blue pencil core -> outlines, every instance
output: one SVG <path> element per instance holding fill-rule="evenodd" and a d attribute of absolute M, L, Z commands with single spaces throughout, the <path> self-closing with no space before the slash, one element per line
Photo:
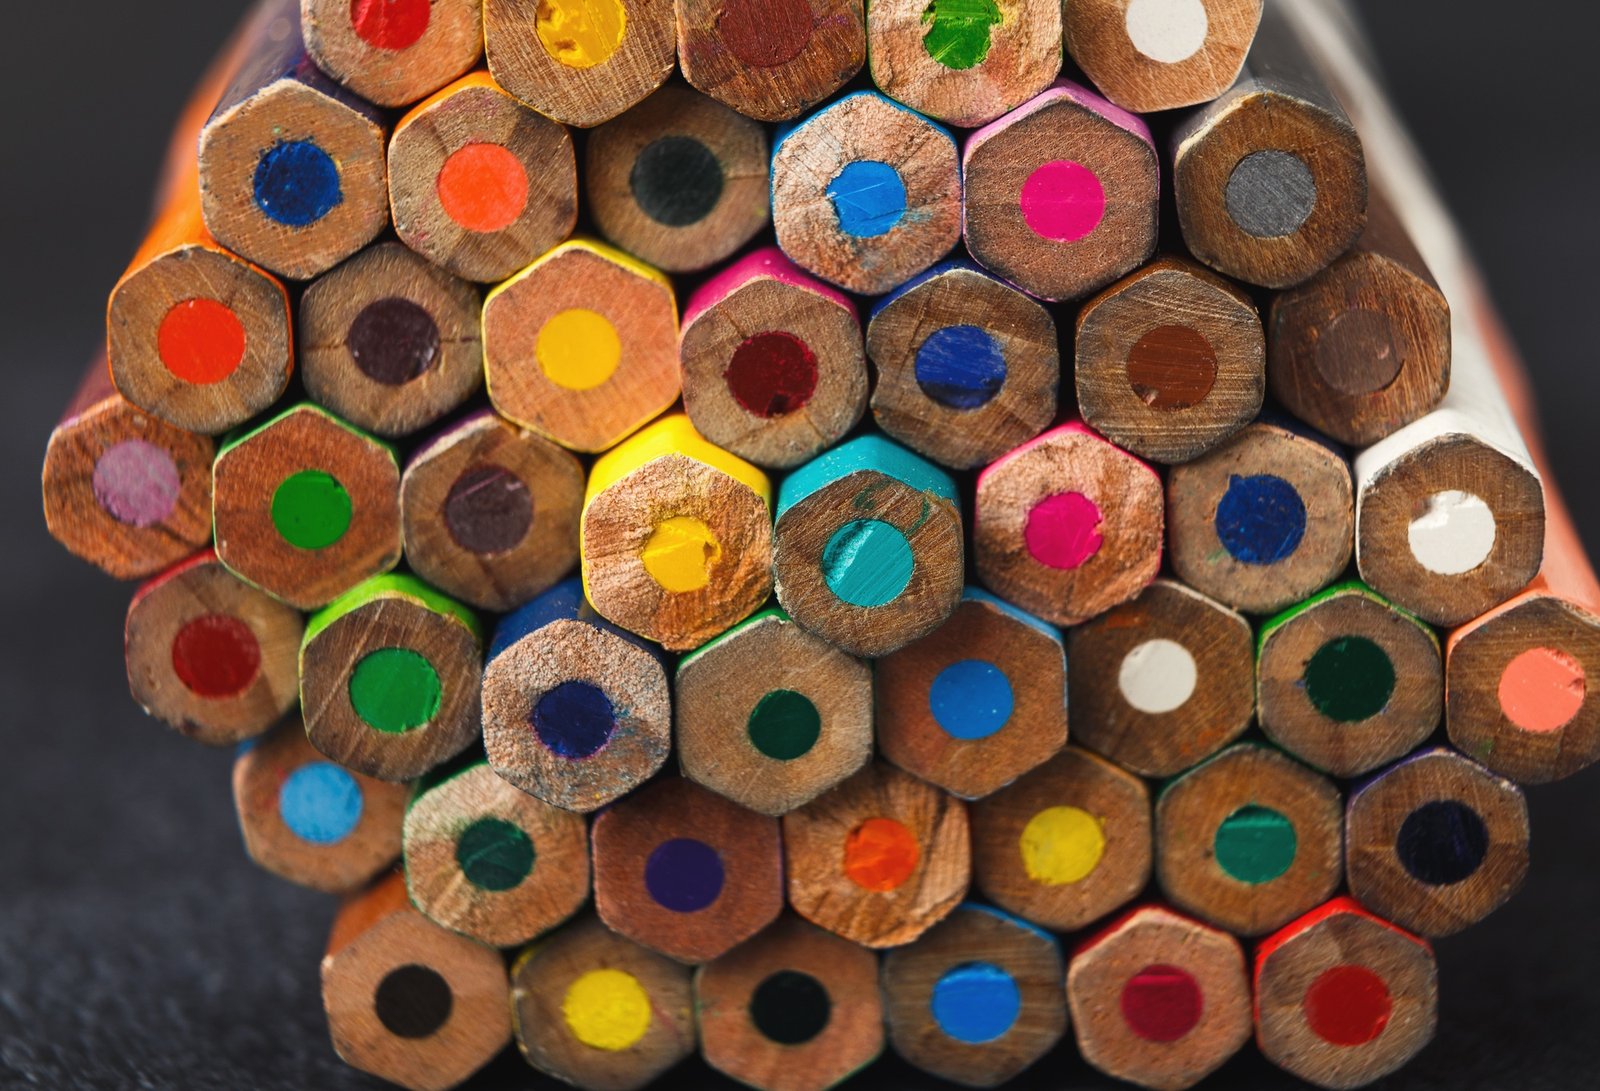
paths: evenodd
<path fill-rule="evenodd" d="M 907 211 L 907 197 L 904 183 L 898 171 L 884 162 L 862 160 L 848 163 L 827 187 L 827 195 L 833 204 L 841 228 L 846 234 L 860 238 L 874 238 L 886 234 L 898 224 Z"/>
<path fill-rule="evenodd" d="M 270 220 L 289 227 L 306 227 L 320 220 L 341 203 L 342 193 L 338 168 L 327 152 L 313 142 L 301 140 L 280 143 L 263 152 L 254 176 L 254 196 L 257 205 Z"/>
<path fill-rule="evenodd" d="M 956 325 L 939 328 L 926 338 L 917 350 L 914 367 L 916 380 L 923 391 L 933 401 L 952 409 L 965 410 L 977 408 L 989 402 L 1003 386 L 1007 376 L 1007 364 L 997 341 L 987 330 L 971 325 Z"/>
<path fill-rule="evenodd" d="M 957 966 L 946 972 L 935 984 L 930 1004 L 935 1021 L 947 1035 L 967 1044 L 979 1044 L 996 1040 L 1008 1032 L 1015 1023 L 1021 1008 L 1020 991 L 1013 977 L 1005 970 L 991 963 L 973 962 Z"/>
<path fill-rule="evenodd" d="M 1214 525 L 1222 545 L 1239 563 L 1262 566 L 1274 564 L 1292 555 L 1303 538 L 1306 527 L 1306 510 L 1303 500 L 1293 486 L 1279 476 L 1264 474 L 1244 477 L 1233 475 L 1216 509 Z"/>
<path fill-rule="evenodd" d="M 330 845 L 341 841 L 353 831 L 360 821 L 363 808 L 363 797 L 359 785 L 348 771 L 329 761 L 316 761 L 301 766 L 288 775 L 279 790 L 278 807 L 281 818 L 293 834 L 305 841 L 320 845 Z"/>
<path fill-rule="evenodd" d="M 977 659 L 964 659 L 946 666 L 935 677 L 929 691 L 930 712 L 941 728 L 952 737 L 965 740 L 985 739 L 997 732 L 1008 722 L 1014 707 L 1014 692 L 1005 672 L 989 661 Z"/>

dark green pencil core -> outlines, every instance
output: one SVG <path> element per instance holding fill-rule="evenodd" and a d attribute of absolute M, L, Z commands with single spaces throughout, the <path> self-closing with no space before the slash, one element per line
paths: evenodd
<path fill-rule="evenodd" d="M 821 727 L 820 714 L 810 699 L 795 691 L 779 689 L 769 692 L 760 699 L 750 714 L 746 729 L 752 744 L 764 755 L 778 761 L 794 760 L 808 753 L 819 739 Z"/>
<path fill-rule="evenodd" d="M 1345 636 L 1328 641 L 1310 658 L 1303 675 L 1308 697 L 1316 709 L 1331 720 L 1343 723 L 1359 722 L 1379 713 L 1387 706 L 1396 686 L 1396 675 L 1390 656 L 1378 645 L 1365 637 Z"/>

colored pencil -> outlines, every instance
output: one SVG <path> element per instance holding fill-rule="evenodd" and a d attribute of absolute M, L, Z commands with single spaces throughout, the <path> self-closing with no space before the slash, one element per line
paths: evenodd
<path fill-rule="evenodd" d="M 567 130 L 510 96 L 487 72 L 477 71 L 451 83 L 414 107 L 395 124 L 388 151 L 388 193 L 395 229 L 401 240 L 428 260 L 465 279 L 486 282 L 504 280 L 571 234 L 577 220 L 577 170 L 572 140 Z"/>
<path fill-rule="evenodd" d="M 1346 820 L 1346 869 L 1351 893 L 1367 907 L 1400 926 L 1428 936 L 1447 936 L 1479 922 L 1510 899 L 1521 886 L 1528 870 L 1530 829 L 1526 800 L 1520 788 L 1452 750 L 1437 747 L 1408 756 L 1351 793 Z"/>
<path fill-rule="evenodd" d="M 1313 766 L 1338 777 L 1355 777 L 1403 756 L 1425 742 L 1438 726 L 1443 709 L 1443 668 L 1438 641 L 1430 626 L 1353 580 L 1330 587 L 1262 624 L 1256 670 L 1258 717 L 1263 730 L 1274 742 Z"/>
<path fill-rule="evenodd" d="M 169 568 L 139 588 L 129 606 L 125 626 L 125 657 L 130 693 L 145 711 L 187 736 L 214 745 L 230 745 L 261 734 L 290 712 L 298 702 L 298 651 L 305 625 L 300 613 L 234 577 L 209 548 Z"/>
<path fill-rule="evenodd" d="M 874 306 L 867 329 L 866 349 L 878 372 L 871 403 L 875 422 L 891 437 L 932 460 L 957 469 L 969 469 L 991 461 L 1042 432 L 1055 419 L 1060 373 L 1057 327 L 1045 307 L 1016 288 L 964 261 L 941 264 L 894 290 Z"/>
<path fill-rule="evenodd" d="M 474 66 L 483 51 L 481 0 L 301 0 L 301 15 L 307 50 L 320 68 L 358 94 L 379 105 L 393 108 L 419 100 Z"/>
<path fill-rule="evenodd" d="M 1335 784 L 1276 750 L 1253 744 L 1237 744 L 1166 785 L 1157 799 L 1155 866 L 1161 889 L 1174 906 L 1242 936 L 1262 935 L 1279 927 L 1333 896 L 1342 877 L 1341 798 Z"/>
<path fill-rule="evenodd" d="M 274 0 L 262 0 L 216 56 L 186 104 L 170 138 L 156 188 L 155 217 L 147 235 L 107 299 L 106 351 L 114 384 L 135 404 L 185 430 L 215 433 L 233 427 L 270 405 L 283 391 L 293 366 L 289 301 L 285 288 L 269 273 L 224 250 L 205 228 L 201 211 L 196 146 L 201 131 L 249 48 L 256 19 Z"/>
<path fill-rule="evenodd" d="M 1488 310 L 1480 288 L 1473 293 L 1473 306 L 1459 324 L 1469 336 L 1484 336 L 1508 402 L 1528 439 L 1536 468 L 1540 469 L 1546 510 L 1544 551 L 1540 571 L 1529 587 L 1500 606 L 1452 631 L 1446 643 L 1446 719 L 1451 743 L 1496 772 L 1524 784 L 1541 784 L 1566 777 L 1600 759 L 1600 721 L 1587 679 L 1600 677 L 1600 588 L 1559 488 L 1548 472 L 1548 458 L 1540 443 L 1531 392 L 1496 317 Z"/>
<path fill-rule="evenodd" d="M 1453 743 L 1497 772 L 1527 783 L 1544 783 L 1570 774 L 1600 756 L 1600 736 L 1585 687 L 1586 665 L 1600 665 L 1592 649 L 1600 610 L 1600 591 L 1554 482 L 1543 476 L 1544 517 L 1539 575 L 1527 589 L 1492 607 L 1480 619 L 1466 619 L 1447 644 L 1447 720 Z M 1380 177 L 1412 238 L 1456 312 L 1452 323 L 1453 387 L 1460 384 L 1462 372 L 1493 370 L 1498 384 L 1491 389 L 1471 379 L 1474 390 L 1492 390 L 1515 414 L 1518 427 L 1535 449 L 1528 457 L 1536 473 L 1543 462 L 1530 393 L 1501 325 L 1489 307 L 1481 279 L 1406 138 L 1343 25 L 1327 13 L 1294 4 L 1289 13 L 1320 48 L 1319 57 L 1337 72 L 1340 85 L 1369 141 L 1379 145 Z M 1529 517 L 1524 509 L 1503 529 L 1495 512 L 1496 542 L 1507 532 L 1522 540 Z M 1495 448 L 1517 454 L 1522 444 L 1498 424 L 1491 433 Z M 1510 475 L 1525 482 L 1528 471 L 1520 464 Z M 1461 537 L 1471 540 L 1470 522 Z M 1454 426 L 1479 425 L 1457 419 Z"/>
<path fill-rule="evenodd" d="M 1160 563 L 1163 533 L 1162 480 L 1151 467 L 1095 434 L 1080 422 L 1068 422 L 1016 448 L 985 468 L 977 479 L 973 537 L 976 569 L 982 584 L 1011 603 L 1057 625 L 1076 625 L 1138 595 L 1156 576 Z"/>
<path fill-rule="evenodd" d="M 836 99 L 779 134 L 774 146 L 771 176 L 771 204 L 777 243 L 791 260 L 812 273 L 857 294 L 879 294 L 891 289 L 945 257 L 960 238 L 962 184 L 955 140 L 947 130 L 875 92 L 861 91 Z"/>
<path fill-rule="evenodd" d="M 873 762 L 843 784 L 782 818 L 789 905 L 802 917 L 850 941 L 872 948 L 897 946 L 912 941 L 950 913 L 966 894 L 970 870 L 970 848 L 966 808 L 960 801 L 892 766 Z"/>
<path fill-rule="evenodd" d="M 975 799 L 987 796 L 1054 756 L 1067 740 L 1066 660 L 1061 634 L 1054 627 L 980 590 L 968 587 L 950 618 L 932 633 L 878 660 L 874 668 L 875 722 L 879 747 L 885 759 L 960 798 Z"/>
<path fill-rule="evenodd" d="M 1021 0 L 1004 11 L 992 0 L 952 7 L 927 6 L 919 0 L 875 0 L 867 9 L 868 56 L 873 80 L 885 94 L 924 114 L 947 123 L 968 128 L 984 125 L 1046 89 L 1060 71 L 1062 6 L 1052 0 Z"/>
<path fill-rule="evenodd" d="M 771 484 L 763 471 L 703 439 L 683 413 L 664 417 L 597 459 L 589 476 L 582 517 L 580 545 L 584 591 L 598 614 L 675 652 L 698 646 L 748 616 L 766 600 L 771 590 Z"/>
<path fill-rule="evenodd" d="M 218 556 L 236 575 L 299 609 L 320 607 L 367 578 L 391 570 L 400 559 L 399 468 L 393 451 L 381 442 L 310 403 L 300 403 L 223 445 L 213 467 L 213 515 Z"/>
<path fill-rule="evenodd" d="M 1147 886 L 1151 874 L 1153 836 L 1149 790 L 1140 778 L 1088 751 L 1070 745 L 1050 760 L 999 791 L 971 805 L 974 884 L 984 897 L 1003 909 L 1054 931 L 1075 931 L 1125 905 Z"/>
<path fill-rule="evenodd" d="M 232 769 L 232 793 L 245 851 L 258 867 L 299 885 L 327 892 L 348 892 L 364 886 L 397 859 L 401 850 L 401 823 L 410 787 L 372 779 L 329 761 L 311 746 L 298 716 L 292 716 L 263 737 L 241 747 Z"/>
<path fill-rule="evenodd" d="M 675 674 L 676 744 L 683 775 L 759 814 L 781 815 L 810 801 L 860 770 L 873 753 L 872 670 L 865 664 L 796 624 L 778 609 L 758 613 L 680 659 Z"/>
<path fill-rule="evenodd" d="M 71 553 L 120 580 L 150 576 L 207 544 L 210 538 L 211 473 L 214 445 L 209 438 L 180 430 L 137 409 L 112 388 L 104 359 L 94 360 L 47 443 L 41 478 L 45 522 L 50 534 Z"/>
<path fill-rule="evenodd" d="M 397 242 L 376 243 L 309 284 L 300 297 L 298 312 L 299 350 L 305 390 L 315 401 L 358 427 L 386 437 L 403 436 L 425 427 L 463 403 L 482 383 L 482 346 L 479 328 L 481 296 L 473 286 L 440 269 Z"/>
<path fill-rule="evenodd" d="M 787 913 L 765 931 L 695 971 L 695 1005 L 704 1061 L 712 1068 L 758 1091 L 826 1091 L 872 1062 L 882 1053 L 885 1036 L 877 954 Z"/>
<path fill-rule="evenodd" d="M 586 915 L 521 953 L 512 968 L 511 1013 L 518 1046 L 529 1064 L 541 1072 L 589 1091 L 637 1091 L 694 1052 L 696 1042 L 690 969 L 608 930 L 593 915 Z"/>
<path fill-rule="evenodd" d="M 854 655 L 884 655 L 932 631 L 948 618 L 959 600 L 963 574 L 963 546 L 959 503 L 953 480 L 940 469 L 879 436 L 865 435 L 831 449 L 785 477 L 778 496 L 772 558 L 773 587 L 782 606 L 796 622 Z"/>
<path fill-rule="evenodd" d="M 1306 423 L 1347 444 L 1372 444 L 1436 408 L 1451 383 L 1451 313 L 1447 301 L 1382 189 L 1372 186 L 1366 228 L 1351 250 L 1309 281 L 1274 297 L 1269 316 L 1269 376 L 1273 397 Z"/>
<path fill-rule="evenodd" d="M 269 273 L 222 248 L 207 231 L 202 220 L 197 175 L 192 157 L 169 200 L 109 296 L 106 319 L 106 352 L 114 384 L 129 401 L 178 428 L 211 434 L 228 430 L 270 406 L 285 390 L 294 364 L 289 298 L 282 284 Z"/>
<path fill-rule="evenodd" d="M 659 652 L 640 639 L 599 619 L 588 605 L 576 578 L 561 582 L 498 622 L 483 675 L 482 730 L 488 760 L 497 773 L 525 792 L 563 809 L 587 813 L 621 796 L 652 777 L 665 763 L 670 745 L 671 707 L 667 678 Z"/>
<path fill-rule="evenodd" d="M 1181 1091 L 1201 1081 L 1241 1049 L 1251 1033 L 1251 994 L 1243 951 L 1235 937 L 1160 906 L 1144 906 L 1122 916 L 1083 942 L 1072 954 L 1067 973 L 1067 995 L 1079 1050 L 1091 1066 L 1108 1075 L 1156 1091 Z"/>
<path fill-rule="evenodd" d="M 1046 931 L 986 906 L 968 903 L 911 944 L 888 952 L 883 960 L 882 977 L 889 1039 L 898 1054 L 923 1072 L 970 1087 L 996 1087 L 1019 1075 L 1055 1046 L 1067 1028 L 1065 968 L 1059 942 Z"/>
<path fill-rule="evenodd" d="M 866 60 L 864 0 L 676 0 L 678 62 L 688 83 L 748 117 L 766 122 L 792 119 L 829 96 L 854 77 Z"/>
<path fill-rule="evenodd" d="M 1249 423 L 1260 411 L 1265 389 L 1265 351 L 1261 321 L 1249 296 L 1236 286 L 1183 258 L 1163 257 L 1130 274 L 1084 304 L 1077 319 L 1074 372 L 1079 410 L 1088 426 L 1136 455 L 1162 463 L 1183 463 L 1203 455 Z"/>
<path fill-rule="evenodd" d="M 402 826 L 406 888 L 413 905 L 435 923 L 488 945 L 506 947 L 525 943 L 572 917 L 589 898 L 589 834 L 583 817 L 545 804 L 500 777 L 481 759 L 419 781 Z"/>
<path fill-rule="evenodd" d="M 413 452 L 402 477 L 400 497 L 405 555 L 410 568 L 434 586 L 480 609 L 506 611 L 540 594 L 573 568 L 578 558 L 578 525 L 584 486 L 584 469 L 573 455 L 538 435 L 483 410 L 452 425 Z"/>
<path fill-rule="evenodd" d="M 1159 196 L 1159 160 L 1146 123 L 1085 88 L 1065 79 L 970 135 L 964 142 L 962 230 L 967 249 L 980 265 L 1034 295 L 1050 300 L 1073 299 L 1093 293 L 1149 260 L 1156 246 Z"/>
<path fill-rule="evenodd" d="M 1144 113 L 1201 104 L 1215 99 L 1233 84 L 1248 53 L 1261 18 L 1263 0 L 1077 0 L 1065 6 L 1064 27 L 1066 49 L 1103 94 L 1126 109 Z"/>
<path fill-rule="evenodd" d="M 1074 739 L 1132 771 L 1152 777 L 1178 774 L 1237 739 L 1248 728 L 1255 712 L 1253 641 L 1249 623 L 1239 614 L 1175 581 L 1160 578 L 1133 600 L 1069 631 L 1069 703 L 1073 711 Z"/>
<path fill-rule="evenodd" d="M 1320 272 L 1355 243 L 1366 223 L 1367 179 L 1361 140 L 1343 108 L 1276 5 L 1267 5 L 1244 68 L 1230 89 L 1183 121 L 1172 134 L 1173 184 L 1183 239 L 1194 257 L 1235 279 L 1268 288 L 1289 288 Z"/>
<path fill-rule="evenodd" d="M 660 89 L 643 102 L 594 130 L 586 142 L 583 192 L 600 232 L 614 244 L 670 273 L 701 270 L 728 258 L 768 223 L 768 139 L 763 127 L 715 100 L 673 83 Z"/>
<path fill-rule="evenodd" d="M 411 575 L 373 576 L 309 617 L 300 652 L 300 693 L 308 737 L 317 749 L 349 768 L 384 780 L 403 781 L 418 777 L 469 747 L 479 736 L 483 633 L 477 617 L 467 608 Z"/>
<path fill-rule="evenodd" d="M 718 957 L 773 923 L 785 904 L 780 828 L 777 819 L 759 816 L 689 780 L 670 776 L 658 779 L 598 814 L 593 827 L 595 906 L 601 920 L 615 932 L 679 961 L 697 965 Z"/>
<path fill-rule="evenodd" d="M 677 315 L 671 283 L 663 274 L 616 249 L 585 238 L 560 244 L 488 294 L 482 314 L 486 383 L 491 401 L 501 415 L 577 451 L 594 453 L 612 446 L 671 406 L 681 391 L 676 351 Z"/>
<path fill-rule="evenodd" d="M 679 347 L 685 410 L 701 435 L 732 453 L 763 466 L 788 468 L 810 459 L 838 441 L 858 423 L 866 406 L 868 380 L 860 324 L 854 304 L 840 291 L 805 274 L 774 247 L 754 251 L 709 278 L 690 296 L 684 311 Z"/>
<path fill-rule="evenodd" d="M 1238 610 L 1269 614 L 1294 604 L 1329 584 L 1348 568 L 1354 545 L 1353 489 L 1349 464 L 1340 448 L 1287 418 L 1264 417 L 1253 422 L 1199 459 L 1170 469 L 1167 476 L 1166 519 L 1171 568 L 1189 586 Z"/>
<path fill-rule="evenodd" d="M 1256 1039 L 1263 1056 L 1292 1074 L 1326 1089 L 1359 1088 L 1394 1072 L 1410 1061 L 1433 1037 L 1438 1019 L 1438 981 L 1434 953 L 1427 942 L 1365 911 L 1351 898 L 1337 898 L 1287 926 L 1259 944 L 1254 964 Z"/>
<path fill-rule="evenodd" d="M 1469 336 L 1470 322 L 1453 324 L 1450 388 L 1438 408 L 1359 453 L 1354 465 L 1357 494 L 1357 563 L 1364 580 L 1379 592 L 1437 625 L 1459 625 L 1502 603 L 1527 585 L 1540 569 L 1545 531 L 1541 479 L 1508 407 L 1483 337 Z M 1336 29 L 1319 48 L 1337 63 L 1341 87 L 1370 150 L 1374 175 L 1448 299 L 1476 298 L 1460 240 L 1396 119 L 1356 59 L 1339 60 L 1342 38 Z"/>
<path fill-rule="evenodd" d="M 384 162 L 385 130 L 381 110 L 331 81 L 307 55 L 301 33 L 299 0 L 272 0 L 260 9 L 250 30 L 251 43 L 200 136 L 198 167 L 202 211 L 207 230 L 227 249 L 288 278 L 308 279 L 333 266 L 371 241 L 388 223 Z"/>
<path fill-rule="evenodd" d="M 589 128 L 620 114 L 649 95 L 671 75 L 676 60 L 673 10 L 667 3 L 652 0 L 485 0 L 483 12 L 487 65 L 497 81 L 514 96 L 557 122 Z"/>
<path fill-rule="evenodd" d="M 409 904 L 402 875 L 395 873 L 345 902 L 335 919 L 321 970 L 323 1000 L 335 1052 L 352 1067 L 414 1091 L 444 1091 L 465 1081 L 511 1042 L 506 969 L 499 952 L 435 925 Z"/>

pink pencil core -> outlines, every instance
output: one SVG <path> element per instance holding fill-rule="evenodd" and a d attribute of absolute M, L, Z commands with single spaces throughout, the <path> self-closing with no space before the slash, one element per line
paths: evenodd
<path fill-rule="evenodd" d="M 1024 531 L 1025 545 L 1035 560 L 1049 567 L 1064 570 L 1076 569 L 1095 555 L 1103 543 L 1099 528 L 1103 520 L 1102 512 L 1097 504 L 1079 492 L 1060 492 L 1042 499 L 1029 510 Z"/>
<path fill-rule="evenodd" d="M 1105 193 L 1099 178 L 1088 168 L 1071 160 L 1054 160 L 1036 167 L 1022 186 L 1019 202 L 1025 223 L 1037 235 L 1057 242 L 1074 242 L 1085 238 L 1097 228 L 1104 216 L 1106 205 Z"/>

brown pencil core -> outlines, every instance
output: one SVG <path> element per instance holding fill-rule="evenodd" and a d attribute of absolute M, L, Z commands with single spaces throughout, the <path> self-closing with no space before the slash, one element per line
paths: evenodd
<path fill-rule="evenodd" d="M 439 357 L 441 339 L 437 325 L 426 309 L 407 299 L 392 297 L 371 302 L 353 319 L 346 338 L 346 346 L 358 368 L 373 381 L 393 386 L 403 385 L 426 372 Z"/>
<path fill-rule="evenodd" d="M 1380 312 L 1364 308 L 1345 311 L 1332 321 L 1317 342 L 1314 357 L 1316 369 L 1326 383 L 1343 394 L 1356 396 L 1374 393 L 1387 388 L 1398 376 L 1405 363 L 1388 317 Z"/>
<path fill-rule="evenodd" d="M 1204 336 L 1187 326 L 1168 325 L 1149 330 L 1129 351 L 1126 368 L 1129 383 L 1135 394 L 1151 408 L 1162 410 L 1177 410 L 1191 408 L 1204 400 L 1214 385 L 1217 369 L 1217 360 L 1214 349 Z"/>
<path fill-rule="evenodd" d="M 443 506 L 444 523 L 451 536 L 460 547 L 478 555 L 486 556 L 507 552 L 522 542 L 532 524 L 534 516 L 533 499 L 525 483 L 507 470 L 497 466 L 480 465 L 466 469 L 452 485 Z"/>
<path fill-rule="evenodd" d="M 811 39 L 813 30 L 813 16 L 810 3 L 800 0 L 727 0 L 716 22 L 716 29 L 732 54 L 744 63 L 757 68 L 769 68 L 785 64 L 799 56 Z"/>

